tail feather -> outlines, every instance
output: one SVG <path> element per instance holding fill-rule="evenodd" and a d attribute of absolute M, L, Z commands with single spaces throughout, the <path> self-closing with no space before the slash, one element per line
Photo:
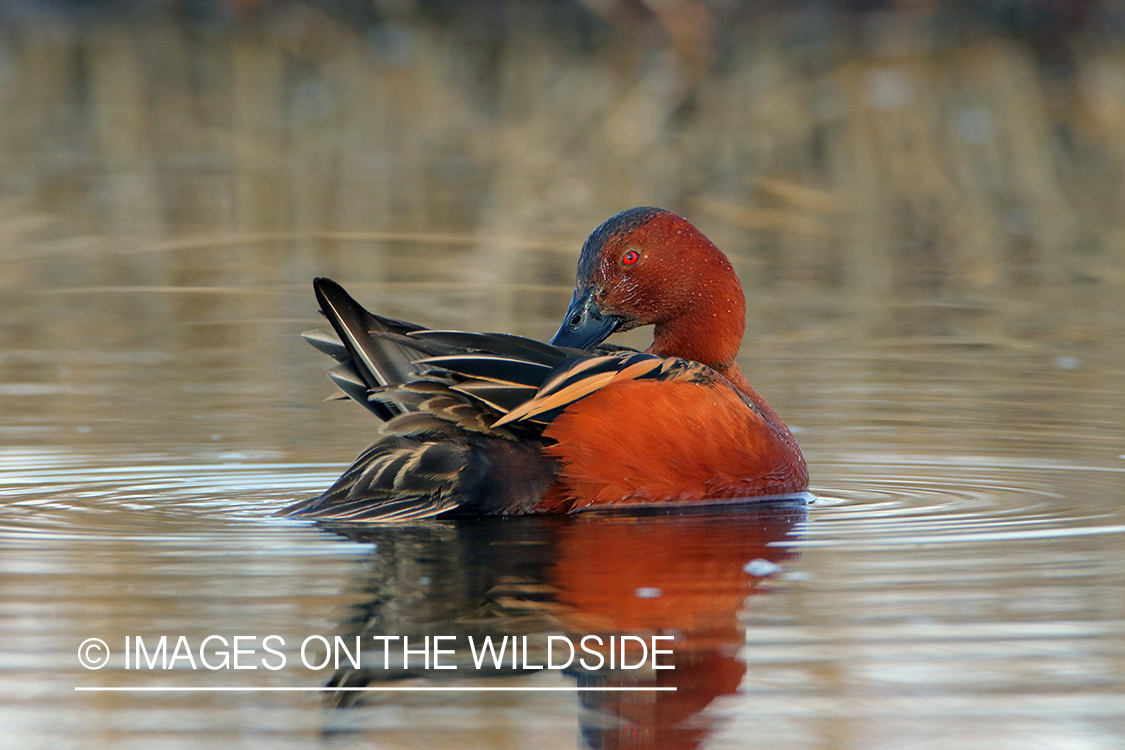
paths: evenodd
<path fill-rule="evenodd" d="M 344 362 L 326 371 L 328 378 L 348 397 L 371 408 L 368 402 L 370 390 L 350 362 Z M 373 410 L 379 416 L 385 419 L 394 415 L 390 411 L 385 418 L 382 412 Z"/>
<path fill-rule="evenodd" d="M 314 281 L 314 290 L 322 310 L 349 354 L 357 372 L 369 389 L 405 381 L 417 373 L 419 369 L 413 362 L 417 357 L 416 350 L 374 337 L 372 333 L 385 331 L 401 335 L 421 328 L 414 325 L 373 315 L 362 307 L 338 283 L 326 278 L 319 278 Z"/>
<path fill-rule="evenodd" d="M 318 350 L 339 362 L 344 362 L 350 360 L 350 355 L 345 347 L 338 337 L 328 332 L 320 330 L 310 330 L 301 334 L 304 339 Z"/>

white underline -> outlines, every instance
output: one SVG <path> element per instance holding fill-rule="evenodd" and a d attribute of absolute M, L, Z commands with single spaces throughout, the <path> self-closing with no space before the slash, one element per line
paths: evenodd
<path fill-rule="evenodd" d="M 633 687 L 565 687 L 543 686 L 524 687 L 506 686 L 413 686 L 379 687 L 306 687 L 302 686 L 260 687 L 225 686 L 213 687 L 157 686 L 97 686 L 85 687 L 75 686 L 74 691 L 93 692 L 308 692 L 642 692 L 677 691 L 675 686 Z"/>

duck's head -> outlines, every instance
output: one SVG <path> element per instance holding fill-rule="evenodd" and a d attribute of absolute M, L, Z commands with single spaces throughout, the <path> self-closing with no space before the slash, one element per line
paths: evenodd
<path fill-rule="evenodd" d="M 686 219 L 660 208 L 640 207 L 620 212 L 597 228 L 584 243 L 578 266 L 577 281 L 570 307 L 551 344 L 584 349 L 604 341 L 611 333 L 654 324 L 654 342 L 648 351 L 663 356 L 682 356 L 720 369 L 733 365 L 745 326 L 745 300 L 740 283 L 727 257 Z"/>

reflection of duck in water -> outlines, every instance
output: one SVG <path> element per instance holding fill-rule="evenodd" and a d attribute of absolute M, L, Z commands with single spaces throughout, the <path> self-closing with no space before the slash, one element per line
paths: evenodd
<path fill-rule="evenodd" d="M 333 281 L 319 278 L 314 285 L 320 306 L 338 335 L 310 334 L 309 341 L 339 361 L 329 374 L 342 390 L 385 421 L 377 440 L 326 493 L 286 509 L 289 514 L 336 520 L 410 519 L 445 514 L 474 515 L 564 512 L 595 506 L 694 502 L 795 493 L 807 489 L 807 467 L 791 432 L 746 380 L 736 361 L 745 325 L 745 298 L 729 259 L 687 221 L 662 209 L 638 208 L 619 213 L 594 231 L 582 249 L 575 292 L 565 319 L 550 345 L 511 335 L 433 331 L 370 314 Z M 654 342 L 645 353 L 596 346 L 613 332 L 654 324 Z"/>
<path fill-rule="evenodd" d="M 349 640 L 358 634 L 367 649 L 360 669 L 339 670 L 330 684 L 345 687 L 401 685 L 503 685 L 516 688 L 547 684 L 585 688 L 676 688 L 664 691 L 579 691 L 577 698 L 559 694 L 553 701 L 578 701 L 580 730 L 586 746 L 600 748 L 687 748 L 700 746 L 722 717 L 706 710 L 716 697 L 736 693 L 746 668 L 737 656 L 746 636 L 739 620 L 748 596 L 758 592 L 762 573 L 791 556 L 793 547 L 779 546 L 808 515 L 804 499 L 780 502 L 760 502 L 677 515 L 584 514 L 566 517 L 448 522 L 419 527 L 355 526 L 338 529 L 353 539 L 377 544 L 368 573 L 358 584 L 370 597 L 356 606 L 341 629 Z M 564 672 L 524 669 L 525 662 L 474 669 L 467 639 L 526 637 L 531 649 L 526 662 L 545 665 L 547 635 L 562 635 L 577 645 L 584 636 L 597 635 L 604 645 L 627 634 L 650 644 L 653 635 L 675 636 L 659 646 L 672 652 L 657 662 L 675 669 L 652 670 L 650 659 L 643 668 L 585 670 L 575 660 Z M 391 669 L 383 669 L 383 650 L 371 636 L 410 636 L 412 644 L 435 634 L 458 636 L 447 645 L 458 670 L 428 670 L 414 657 L 409 670 L 401 669 L 401 653 Z M 330 696 L 333 707 L 401 705 L 402 694 L 342 692 Z M 420 699 L 437 712 L 463 694 L 444 693 Z M 522 707 L 527 694 L 505 693 L 504 706 Z M 632 645 L 628 663 L 640 661 Z M 597 660 L 586 652 L 587 665 Z"/>

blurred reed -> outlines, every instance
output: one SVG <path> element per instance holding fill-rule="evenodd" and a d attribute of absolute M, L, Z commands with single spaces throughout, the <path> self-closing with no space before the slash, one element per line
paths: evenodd
<path fill-rule="evenodd" d="M 30 0 L 0 7 L 0 321 L 9 348 L 203 348 L 254 361 L 285 360 L 289 334 L 276 321 L 313 318 L 307 280 L 320 273 L 384 294 L 380 311 L 437 325 L 452 323 L 542 335 L 565 305 L 581 240 L 604 218 L 631 205 L 660 205 L 687 215 L 732 256 L 751 295 L 752 335 L 835 319 L 887 334 L 949 335 L 951 315 L 995 312 L 997 335 L 1062 326 L 1059 336 L 1078 342 L 1084 329 L 1121 332 L 1120 290 L 1125 280 L 1125 18 L 1120 2 L 720 3 L 497 0 L 491 3 L 201 0 L 118 3 Z M 88 322 L 44 316 L 29 293 L 67 288 L 97 309 Z M 1058 289 L 1080 290 L 1060 302 Z"/>
<path fill-rule="evenodd" d="M 1125 59 L 1119 35 L 1096 33 L 1111 6 L 1084 4 L 1085 18 L 1039 46 L 944 3 L 893 5 L 866 12 L 826 3 L 773 6 L 684 2 L 651 4 L 511 2 L 489 4 L 375 3 L 384 12 L 363 14 L 366 3 L 240 3 L 240 15 L 198 1 L 80 14 L 68 3 L 31 3 L 21 16 L 7 19 L 0 65 L 0 153 L 5 201 L 20 201 L 22 213 L 62 215 L 88 233 L 165 250 L 180 242 L 291 241 L 279 280 L 300 281 L 322 256 L 343 264 L 342 243 L 431 245 L 435 233 L 452 236 L 478 281 L 502 284 L 534 272 L 525 250 L 559 247 L 569 256 L 593 223 L 632 204 L 662 204 L 699 220 L 760 279 L 809 278 L 854 287 L 862 297 L 888 294 L 905 284 L 961 288 L 1015 283 L 1028 275 L 1057 284 L 1081 276 L 1118 281 L 1125 248 L 1122 177 L 1125 166 Z M 1029 22 L 1032 30 L 1075 19 L 1049 16 Z M 375 261 L 368 274 L 392 273 Z"/>

